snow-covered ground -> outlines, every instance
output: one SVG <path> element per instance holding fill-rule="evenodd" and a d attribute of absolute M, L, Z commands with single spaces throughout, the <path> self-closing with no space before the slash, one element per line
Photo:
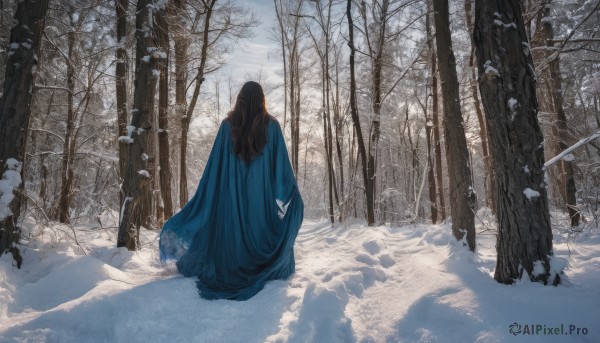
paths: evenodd
<path fill-rule="evenodd" d="M 509 286 L 498 284 L 492 278 L 495 261 L 495 236 L 489 230 L 478 237 L 478 252 L 473 256 L 453 239 L 448 225 L 420 225 L 369 228 L 357 223 L 332 228 L 327 223 L 305 221 L 296 243 L 297 272 L 290 280 L 269 282 L 264 290 L 248 301 L 204 300 L 198 296 L 194 280 L 178 275 L 173 265 L 165 266 L 158 262 L 157 232 L 142 231 L 143 250 L 135 252 L 115 248 L 115 229 L 96 228 L 92 225 L 72 228 L 58 225 L 42 227 L 26 221 L 28 248 L 23 249 L 24 261 L 22 269 L 18 271 L 8 256 L 0 257 L 0 342 L 337 342 L 600 342 L 600 233 L 597 229 L 587 230 L 574 236 L 556 231 L 554 238 L 556 255 L 568 263 L 563 284 L 557 287 L 524 282 Z M 547 331 L 562 325 L 563 335 L 544 335 L 544 325 Z M 542 329 L 538 334 L 524 335 L 530 324 Z M 579 335 L 566 335 L 572 325 L 580 330 Z M 509 330 L 512 324 L 513 331 L 522 330 L 515 336 Z"/>

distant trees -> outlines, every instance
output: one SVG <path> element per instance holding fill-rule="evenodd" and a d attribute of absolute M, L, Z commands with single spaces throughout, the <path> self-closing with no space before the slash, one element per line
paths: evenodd
<path fill-rule="evenodd" d="M 301 79 L 301 59 L 304 49 L 301 41 L 304 35 L 305 31 L 302 25 L 302 11 L 304 7 L 304 0 L 296 0 L 290 1 L 274 0 L 275 12 L 277 18 L 282 58 L 284 65 L 284 83 L 283 87 L 284 107 L 283 129 L 285 130 L 289 120 L 291 142 L 290 147 L 290 157 L 292 166 L 296 176 L 298 178 L 299 168 L 300 127 L 302 86 Z M 288 107 L 290 115 L 288 120 L 287 113 Z"/>
<path fill-rule="evenodd" d="M 555 53 L 554 31 L 551 16 L 551 1 L 544 1 L 534 2 L 530 12 L 536 11 L 536 16 L 530 19 L 535 25 L 535 31 L 531 33 L 532 54 L 536 71 L 537 81 L 537 93 L 538 103 L 542 118 L 547 124 L 544 131 L 546 155 L 549 159 L 568 147 L 569 135 L 567 120 L 564 108 L 563 94 L 559 55 Z M 581 214 L 577 206 L 576 194 L 577 190 L 574 177 L 574 169 L 571 161 L 563 160 L 554 168 L 548 171 L 548 175 L 551 179 L 551 186 L 549 194 L 553 196 L 556 202 L 565 208 L 569 214 L 571 226 L 579 226 Z"/>
<path fill-rule="evenodd" d="M 188 140 L 190 127 L 206 76 L 220 69 L 224 62 L 221 55 L 230 49 L 230 45 L 236 41 L 250 37 L 252 33 L 249 29 L 258 23 L 252 11 L 240 6 L 233 1 L 201 0 L 181 0 L 175 11 L 181 18 L 176 21 L 178 26 L 175 32 L 176 94 L 176 100 L 181 131 L 179 145 L 179 206 L 183 207 L 188 200 L 187 160 L 188 150 Z M 194 78 L 190 81 L 193 83 L 192 93 L 188 104 L 187 97 L 187 89 L 192 86 L 187 84 L 189 69 L 193 70 Z M 197 61 L 190 66 L 191 60 Z M 194 47 L 198 50 L 192 51 Z"/>
<path fill-rule="evenodd" d="M 200 61 L 194 81 L 194 89 L 189 106 L 185 110 L 180 118 L 181 122 L 180 157 L 179 202 L 181 208 L 188 202 L 187 177 L 187 159 L 188 137 L 189 127 L 192 119 L 192 115 L 199 97 L 201 86 L 205 79 L 206 68 L 208 55 L 207 56 L 208 49 L 211 43 L 209 40 L 209 31 L 211 28 L 211 19 L 213 15 L 216 0 L 211 0 L 202 2 L 204 12 L 203 21 L 202 36 L 200 52 Z M 179 62 L 184 62 L 188 59 L 180 59 Z"/>

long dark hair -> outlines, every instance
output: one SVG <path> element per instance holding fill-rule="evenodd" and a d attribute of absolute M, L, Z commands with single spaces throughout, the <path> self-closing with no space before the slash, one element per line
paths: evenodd
<path fill-rule="evenodd" d="M 266 131 L 266 127 L 271 117 L 267 111 L 265 98 L 262 87 L 257 82 L 251 81 L 247 81 L 243 86 L 239 93 L 234 108 L 228 113 L 227 120 L 231 126 L 231 136 L 234 143 L 233 152 L 245 161 L 249 163 L 252 159 L 261 154 L 261 150 L 267 144 Z"/>

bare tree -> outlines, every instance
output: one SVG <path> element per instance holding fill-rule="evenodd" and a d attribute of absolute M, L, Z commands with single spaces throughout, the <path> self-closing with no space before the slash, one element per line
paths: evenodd
<path fill-rule="evenodd" d="M 475 110 L 479 126 L 479 134 L 484 162 L 484 182 L 486 193 L 486 203 L 491 209 L 493 213 L 496 213 L 495 195 L 495 191 L 493 186 L 494 182 L 494 176 L 492 164 L 492 160 L 489 155 L 488 139 L 487 130 L 479 96 L 479 90 L 477 84 L 477 78 L 476 73 L 474 47 L 472 47 L 469 59 L 469 68 L 471 69 L 470 80 L 470 88 L 473 99 L 473 106 Z M 464 4 L 466 16 L 467 29 L 470 36 L 472 36 L 473 29 L 472 6 L 472 0 L 465 0 Z"/>
<path fill-rule="evenodd" d="M 301 46 L 301 41 L 303 34 L 303 29 L 301 25 L 302 12 L 304 5 L 304 0 L 299 0 L 289 1 L 275 0 L 276 13 L 278 21 L 280 34 L 282 53 L 285 62 L 284 69 L 284 94 L 284 103 L 289 106 L 290 118 L 289 116 L 291 142 L 290 147 L 290 156 L 292 167 L 297 178 L 299 174 L 300 121 L 301 101 L 301 55 L 303 50 Z M 284 114 L 284 131 L 287 125 L 287 108 Z"/>
<path fill-rule="evenodd" d="M 164 219 L 170 218 L 174 212 L 173 207 L 171 183 L 172 179 L 170 161 L 170 151 L 168 114 L 169 100 L 169 81 L 168 77 L 169 73 L 170 53 L 169 26 L 167 15 L 167 10 L 173 9 L 172 8 L 164 8 L 159 10 L 156 17 L 157 33 L 157 40 L 160 48 L 166 55 L 164 59 L 160 61 L 159 67 L 160 73 L 158 111 L 158 128 L 159 162 L 160 192 L 161 198 L 159 202 L 163 206 L 156 206 L 164 212 L 157 216 L 159 223 Z"/>
<path fill-rule="evenodd" d="M 439 116 L 439 102 L 438 83 L 437 60 L 437 54 L 434 48 L 431 46 L 431 73 L 432 83 L 431 87 L 432 91 L 432 113 L 433 135 L 433 148 L 435 156 L 435 163 L 437 187 L 437 192 L 439 203 L 440 222 L 447 218 L 446 211 L 443 177 L 442 150 L 440 128 L 442 126 L 442 122 Z"/>
<path fill-rule="evenodd" d="M 438 208 L 436 200 L 437 191 L 436 186 L 436 181 L 434 169 L 434 163 L 435 147 L 433 137 L 434 121 L 429 115 L 427 105 L 428 101 L 426 101 L 422 106 L 425 114 L 426 126 L 427 154 L 428 170 L 428 186 L 431 217 L 432 224 L 436 224 L 438 220 Z M 431 30 L 430 17 L 429 13 L 426 17 L 426 30 L 428 45 L 428 51 L 431 57 L 431 65 L 430 69 L 431 73 L 432 93 L 435 80 L 435 87 L 437 88 L 437 77 L 435 74 L 434 76 L 436 59 L 432 33 Z M 437 114 L 437 98 L 435 98 L 433 100 Z M 427 0 L 428 12 L 430 8 L 430 2 Z M 443 194 L 441 194 L 442 204 L 443 202 Z M 436 89 L 435 93 L 437 97 L 437 89 Z M 429 96 L 427 93 L 426 100 Z"/>
<path fill-rule="evenodd" d="M 326 2 L 326 14 L 320 3 L 316 4 L 317 17 L 309 17 L 315 20 L 321 30 L 321 35 L 320 39 L 314 35 L 312 31 L 309 27 L 308 31 L 313 41 L 314 46 L 320 61 L 321 69 L 321 91 L 322 105 L 320 113 L 323 120 L 323 138 L 325 145 L 325 153 L 327 168 L 328 192 L 329 215 L 331 224 L 335 222 L 334 213 L 334 196 L 335 198 L 335 204 L 338 209 L 340 204 L 335 177 L 333 154 L 333 137 L 331 121 L 330 87 L 331 83 L 329 69 L 330 71 L 331 29 L 332 31 L 331 12 L 333 2 L 330 0 Z M 319 42 L 323 42 L 322 47 Z"/>
<path fill-rule="evenodd" d="M 211 19 L 216 0 L 210 0 L 206 2 L 202 2 L 204 6 L 204 27 L 202 33 L 202 44 L 200 54 L 200 64 L 197 70 L 196 76 L 194 80 L 195 84 L 193 94 L 191 98 L 189 106 L 186 110 L 185 115 L 181 117 L 181 124 L 180 161 L 180 172 L 179 199 L 180 207 L 183 207 L 189 198 L 187 187 L 187 154 L 188 136 L 189 128 L 194 110 L 200 93 L 201 86 L 205 79 L 204 75 L 206 66 L 208 48 L 211 43 L 209 40 L 209 34 L 211 26 Z"/>
<path fill-rule="evenodd" d="M 476 202 L 472 179 L 470 162 L 462 116 L 459 92 L 459 85 L 456 70 L 456 64 L 452 46 L 449 22 L 448 0 L 433 0 L 435 15 L 437 58 L 442 88 L 445 115 L 444 120 L 445 145 L 449 175 L 450 204 L 452 219 L 452 228 L 453 234 L 457 240 L 461 240 L 466 233 L 469 250 L 474 251 L 476 246 L 475 241 L 474 212 Z"/>
<path fill-rule="evenodd" d="M 532 53 L 536 67 L 538 79 L 537 96 L 540 109 L 547 118 L 550 128 L 545 132 L 547 153 L 551 157 L 556 155 L 568 147 L 569 135 L 567 120 L 563 104 L 562 85 L 560 66 L 560 55 L 555 54 L 554 31 L 550 15 L 551 1 L 547 0 L 537 4 L 536 29 L 532 44 L 535 49 Z M 558 189 L 556 198 L 564 205 L 569 214 L 571 221 L 571 226 L 579 225 L 581 215 L 576 202 L 576 189 L 574 173 L 572 162 L 562 160 L 557 166 L 557 171 L 552 170 L 548 171 L 552 184 Z"/>
<path fill-rule="evenodd" d="M 365 190 L 365 194 L 368 185 L 369 179 L 367 167 L 367 153 L 364 142 L 358 111 L 356 92 L 355 59 L 356 48 L 354 44 L 354 26 L 352 14 L 352 0 L 347 0 L 346 16 L 348 21 L 348 34 L 349 38 L 348 43 L 350 50 L 349 62 L 350 70 L 350 102 L 351 114 L 354 126 L 354 130 L 358 147 L 358 153 L 360 157 L 362 165 L 363 182 Z M 367 205 L 367 221 L 370 226 L 375 224 L 374 208 L 371 203 L 371 207 Z"/>
<path fill-rule="evenodd" d="M 219 69 L 225 62 L 218 56 L 228 51 L 228 43 L 249 37 L 253 33 L 248 29 L 257 24 L 253 12 L 243 7 L 238 6 L 232 1 L 217 2 L 216 0 L 200 1 L 201 2 L 188 0 L 193 11 L 190 20 L 191 24 L 188 30 L 188 35 L 201 37 L 198 57 L 199 63 L 194 69 L 196 75 L 191 81 L 194 85 L 189 104 L 184 110 L 180 110 L 183 115 L 180 118 L 181 126 L 179 180 L 179 205 L 183 207 L 188 200 L 187 179 L 187 150 L 189 130 L 201 92 L 202 85 L 205 80 L 206 75 Z M 185 67 L 191 59 L 176 55 L 176 62 L 185 62 L 180 68 L 179 73 L 185 72 Z M 192 43 L 185 38 L 181 38 L 179 45 L 176 40 L 176 47 L 188 47 Z M 185 104 L 180 97 L 176 101 L 179 107 Z"/>

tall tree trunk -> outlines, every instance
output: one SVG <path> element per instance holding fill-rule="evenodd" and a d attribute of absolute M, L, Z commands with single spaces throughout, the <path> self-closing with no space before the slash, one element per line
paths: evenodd
<path fill-rule="evenodd" d="M 547 83 L 553 104 L 553 111 L 556 119 L 553 128 L 554 137 L 556 141 L 556 147 L 555 151 L 560 152 L 568 148 L 568 129 L 566 115 L 564 109 L 562 93 L 562 85 L 559 54 L 548 63 L 549 75 L 549 79 Z M 578 226 L 580 221 L 580 211 L 577 207 L 576 200 L 576 188 L 574 176 L 573 166 L 571 161 L 562 160 L 559 164 L 560 174 L 560 193 L 563 201 L 566 205 L 571 221 L 571 226 Z M 545 38 L 547 43 L 548 49 L 553 49 L 554 45 L 551 41 L 554 37 L 554 33 L 551 21 L 543 19 L 542 24 Z M 545 19 L 550 17 L 550 5 L 546 4 L 542 10 Z"/>
<path fill-rule="evenodd" d="M 287 121 L 287 116 L 288 96 L 287 92 L 288 88 L 288 82 L 287 78 L 288 70 L 287 72 L 286 46 L 287 35 L 283 24 L 283 20 L 282 16 L 284 15 L 280 9 L 281 1 L 274 0 L 274 4 L 280 32 L 281 46 L 282 55 L 283 63 L 283 69 L 284 85 L 283 89 L 284 105 L 284 109 L 283 132 L 285 132 Z M 295 170 L 296 174 L 298 172 Z"/>
<path fill-rule="evenodd" d="M 303 1 L 299 0 L 294 11 L 294 19 L 292 31 L 292 37 L 288 47 L 289 55 L 289 87 L 290 109 L 291 153 L 291 161 L 292 167 L 297 179 L 299 171 L 299 155 L 300 137 L 299 133 L 300 129 L 300 104 L 301 100 L 300 77 L 300 70 L 299 66 L 300 62 L 299 43 L 300 12 L 303 5 Z"/>
<path fill-rule="evenodd" d="M 550 258 L 552 254 L 552 236 L 543 170 L 544 159 L 543 136 L 537 120 L 537 106 L 535 86 L 535 78 L 531 56 L 523 44 L 527 39 L 519 0 L 476 0 L 475 15 L 474 41 L 476 48 L 480 90 L 489 133 L 491 153 L 493 157 L 496 176 L 495 183 L 497 201 L 498 223 L 497 249 L 498 255 L 494 278 L 499 282 L 509 284 L 522 277 L 525 271 L 533 281 L 558 284 L 561 278 L 550 269 Z"/>
<path fill-rule="evenodd" d="M 187 97 L 186 90 L 187 82 L 188 54 L 189 41 L 182 34 L 177 34 L 175 41 L 175 100 L 176 104 L 175 108 L 177 117 L 181 119 L 182 126 L 187 112 Z M 179 207 L 182 208 L 187 202 L 188 197 L 187 192 L 187 187 L 179 188 Z M 186 154 L 187 150 L 180 147 L 181 154 Z M 183 173 L 183 176 L 186 177 L 187 173 Z M 180 177 L 182 176 L 182 172 L 180 169 Z M 186 180 L 184 184 L 188 184 Z M 180 193 L 184 190 L 184 194 Z M 180 142 L 183 143 L 183 138 Z M 180 186 L 182 183 L 180 179 Z"/>
<path fill-rule="evenodd" d="M 127 78 L 128 58 L 124 40 L 127 34 L 127 13 L 129 4 L 129 0 L 115 0 L 116 18 L 116 38 L 117 42 L 116 55 L 115 80 L 117 114 L 118 132 L 117 137 L 127 135 Z M 127 143 L 119 141 L 119 176 L 122 180 L 124 176 L 127 151 Z M 120 198 L 122 203 L 122 192 Z"/>
<path fill-rule="evenodd" d="M 295 38 L 296 43 L 294 43 L 293 54 L 291 65 L 292 71 L 290 74 L 290 80 L 293 84 L 293 87 L 290 87 L 291 99 L 291 104 L 292 108 L 290 114 L 292 122 L 291 125 L 291 143 L 292 165 L 296 176 L 296 178 L 299 172 L 299 165 L 300 127 L 300 103 L 301 99 L 300 80 L 299 55 L 297 44 L 297 38 Z"/>
<path fill-rule="evenodd" d="M 531 52 L 534 64 L 537 64 L 536 73 L 536 91 L 538 110 L 538 115 L 540 118 L 541 127 L 544 138 L 545 152 L 545 158 L 549 159 L 556 155 L 560 152 L 558 146 L 558 137 L 555 123 L 556 117 L 552 99 L 550 82 L 549 68 L 539 68 L 550 56 L 553 53 L 547 47 L 546 35 L 542 18 L 544 19 L 546 2 L 528 2 L 526 8 L 530 11 L 534 11 L 538 14 L 530 21 L 534 23 L 535 28 L 531 40 Z M 561 182 L 562 165 L 559 163 L 557 167 L 546 170 L 549 187 L 548 190 L 549 199 L 558 206 L 565 205 L 562 201 Z"/>
<path fill-rule="evenodd" d="M 376 40 L 377 44 L 375 51 L 375 55 L 372 62 L 372 90 L 373 92 L 372 107 L 374 113 L 371 125 L 369 150 L 367 171 L 369 183 L 367 189 L 367 198 L 371 198 L 370 202 L 375 206 L 376 189 L 377 181 L 377 176 L 376 172 L 379 149 L 378 145 L 380 137 L 380 123 L 382 92 L 382 75 L 384 47 L 386 38 L 387 20 L 389 5 L 389 0 L 383 0 L 380 9 L 379 35 Z"/>
<path fill-rule="evenodd" d="M 72 146 L 74 149 L 74 139 L 75 117 L 73 100 L 75 92 L 75 85 L 74 76 L 75 72 L 73 62 L 75 43 L 75 32 L 77 28 L 73 26 L 72 15 L 70 12 L 71 24 L 70 30 L 67 34 L 67 59 L 66 63 L 67 69 L 66 73 L 67 79 L 67 113 L 65 137 L 63 147 L 61 174 L 61 187 L 59 197 L 58 209 L 59 219 L 60 223 L 69 223 L 70 194 L 73 188 L 72 186 L 74 173 L 72 169 L 74 155 L 74 151 L 70 151 Z M 71 6 L 70 10 L 75 10 Z"/>
<path fill-rule="evenodd" d="M 333 174 L 332 158 L 333 160 L 332 151 L 331 128 L 329 118 L 329 110 L 326 103 L 327 102 L 326 98 L 329 95 L 325 85 L 327 83 L 325 66 L 323 64 L 322 77 L 322 82 L 323 84 L 322 97 L 323 105 L 322 103 L 323 128 L 327 169 L 328 200 L 328 211 L 331 224 L 334 224 L 335 220 L 334 212 L 333 189 Z"/>
<path fill-rule="evenodd" d="M 162 208 L 163 216 L 158 216 L 159 223 L 164 219 L 170 218 L 173 214 L 173 205 L 171 183 L 170 151 L 168 118 L 169 94 L 169 82 L 168 82 L 170 54 L 169 31 L 169 25 L 167 21 L 165 10 L 160 10 L 157 14 L 156 20 L 157 28 L 157 37 L 160 48 L 166 55 L 159 65 L 160 74 L 159 89 L 158 124 L 159 160 L 160 190 L 162 204 L 157 208 Z"/>
<path fill-rule="evenodd" d="M 495 191 L 493 186 L 494 182 L 494 176 L 492 164 L 492 161 L 489 155 L 488 138 L 487 130 L 484 117 L 479 98 L 477 83 L 477 79 L 474 62 L 475 64 L 474 46 L 472 46 L 471 53 L 469 60 L 469 66 L 471 70 L 470 81 L 470 88 L 472 96 L 474 100 L 474 107 L 478 121 L 479 127 L 479 135 L 481 140 L 484 163 L 484 187 L 486 191 L 486 205 L 491 208 L 492 213 L 496 214 Z M 472 0 L 465 0 L 465 9 L 467 26 L 469 34 L 472 35 L 473 30 L 472 7 Z"/>
<path fill-rule="evenodd" d="M 297 84 L 296 80 L 298 77 L 296 74 L 298 59 L 296 49 L 296 38 L 294 38 L 290 52 L 290 85 L 289 89 L 290 97 L 290 116 L 291 154 L 291 164 L 297 179 L 298 175 L 298 151 L 299 143 L 297 135 L 298 131 L 296 128 L 296 88 Z"/>
<path fill-rule="evenodd" d="M 324 50 L 321 55 L 322 69 L 322 106 L 323 124 L 328 176 L 328 189 L 329 211 L 330 221 L 333 225 L 335 221 L 334 210 L 334 195 L 339 210 L 339 197 L 337 192 L 337 188 L 335 180 L 333 161 L 333 136 L 331 124 L 330 103 L 330 86 L 329 63 L 329 55 L 331 12 L 331 8 L 332 2 L 328 2 L 328 6 L 327 19 L 324 18 L 320 4 L 316 4 L 325 42 Z M 318 41 L 315 39 L 315 46 L 318 50 Z"/>
<path fill-rule="evenodd" d="M 436 200 L 436 180 L 434 170 L 434 156 L 436 151 L 433 131 L 435 125 L 433 118 L 429 118 L 427 104 L 428 94 L 427 94 L 423 110 L 425 115 L 426 123 L 425 127 L 426 131 L 427 149 L 428 173 L 428 184 L 431 219 L 433 224 L 438 223 L 438 208 Z M 426 32 L 428 43 L 428 48 L 431 59 L 431 78 L 432 96 L 433 108 L 435 105 L 436 119 L 437 121 L 437 90 L 436 61 L 435 49 L 433 45 L 433 35 L 431 31 L 430 15 L 426 15 Z M 427 8 L 428 12 L 431 11 L 431 5 L 430 1 L 427 1 Z M 434 85 L 436 89 L 433 89 Z M 435 99 L 433 96 L 435 93 Z"/>
<path fill-rule="evenodd" d="M 189 198 L 187 188 L 187 145 L 189 128 L 194 110 L 199 96 L 202 83 L 203 83 L 207 57 L 207 52 L 209 44 L 209 40 L 210 22 L 216 0 L 210 0 L 206 2 L 203 2 L 206 10 L 205 14 L 204 28 L 203 35 L 200 58 L 200 63 L 196 77 L 194 91 L 189 106 L 185 115 L 181 119 L 182 129 L 181 133 L 180 160 L 180 183 L 179 187 L 180 201 L 180 207 L 183 207 L 187 202 Z"/>
<path fill-rule="evenodd" d="M 442 149 L 440 134 L 440 127 L 442 126 L 442 122 L 439 117 L 439 99 L 438 88 L 437 55 L 435 49 L 431 46 L 431 57 L 432 99 L 433 142 L 433 146 L 435 158 L 436 182 L 438 190 L 439 206 L 438 208 L 439 212 L 439 220 L 442 221 L 446 219 L 447 215 L 446 216 L 445 196 L 443 178 Z"/>
<path fill-rule="evenodd" d="M 343 134 L 342 121 L 340 117 L 341 107 L 340 103 L 339 80 L 339 56 L 335 45 L 334 47 L 335 63 L 335 92 L 333 101 L 334 103 L 333 109 L 334 113 L 335 141 L 336 145 L 337 159 L 340 178 L 339 183 L 339 195 L 341 199 L 341 207 L 338 199 L 339 215 L 339 221 L 342 222 L 345 216 L 345 203 L 346 201 L 344 191 L 344 173 L 342 145 L 343 143 Z"/>
<path fill-rule="evenodd" d="M 25 161 L 25 155 L 31 110 L 32 94 L 34 83 L 37 60 L 36 54 L 39 50 L 41 38 L 49 0 L 24 0 L 17 3 L 17 8 L 14 16 L 16 23 L 11 30 L 7 59 L 3 92 L 0 101 L 0 173 L 1 177 L 0 182 L 0 254 L 10 251 L 19 269 L 22 262 L 22 258 L 16 245 L 19 241 L 21 230 L 18 222 L 25 192 L 23 182 L 22 168 Z"/>
<path fill-rule="evenodd" d="M 373 117 L 370 125 L 367 168 L 368 181 L 366 185 L 367 208 L 371 206 L 375 209 L 375 202 L 377 179 L 376 169 L 377 169 L 378 146 L 380 135 L 380 118 L 382 94 L 382 63 L 386 36 L 387 20 L 389 5 L 389 0 L 384 0 L 379 7 L 380 15 L 378 25 L 380 25 L 377 39 L 375 40 L 376 46 L 373 52 L 372 63 L 372 76 L 371 80 Z M 365 30 L 368 30 L 365 11 L 363 15 L 365 26 Z"/>
<path fill-rule="evenodd" d="M 120 220 L 117 241 L 117 247 L 126 247 L 130 250 L 136 250 L 139 245 L 139 234 L 140 226 L 149 219 L 144 217 L 148 214 L 146 195 L 152 185 L 153 176 L 148 169 L 149 160 L 155 156 L 149 156 L 152 131 L 156 129 L 153 125 L 154 100 L 159 76 L 155 71 L 158 65 L 164 57 L 163 52 L 156 48 L 154 28 L 150 25 L 154 24 L 154 8 L 151 0 L 138 0 L 136 11 L 136 74 L 131 124 L 128 127 L 128 136 L 120 138 L 129 144 L 129 150 L 123 184 L 124 199 L 121 205 Z"/>
<path fill-rule="evenodd" d="M 435 13 L 436 43 L 439 69 L 445 113 L 444 118 L 444 128 L 446 153 L 449 176 L 450 205 L 452 220 L 452 228 L 453 234 L 457 240 L 461 240 L 466 233 L 467 243 L 470 250 L 474 251 L 476 246 L 474 220 L 475 198 L 472 181 L 470 162 L 462 116 L 459 92 L 459 84 L 457 79 L 455 58 L 453 53 L 449 22 L 448 0 L 434 0 L 433 5 Z"/>
<path fill-rule="evenodd" d="M 349 39 L 348 43 L 350 50 L 349 62 L 350 66 L 350 98 L 351 116 L 353 121 L 358 147 L 358 152 L 360 156 L 362 164 L 362 168 L 363 180 L 367 205 L 367 221 L 369 226 L 375 225 L 374 206 L 372 197 L 369 199 L 367 188 L 369 181 L 367 166 L 367 154 L 364 142 L 358 111 L 356 95 L 355 57 L 355 53 L 356 49 L 354 45 L 353 33 L 354 26 L 352 16 L 352 0 L 347 0 L 346 15 L 348 19 L 348 30 Z"/>
<path fill-rule="evenodd" d="M 436 224 L 438 219 L 438 212 L 436 204 L 436 188 L 432 151 L 432 134 L 433 124 L 426 114 L 426 125 L 427 155 L 427 164 L 428 172 L 427 170 L 428 186 L 431 217 L 432 224 Z"/>

